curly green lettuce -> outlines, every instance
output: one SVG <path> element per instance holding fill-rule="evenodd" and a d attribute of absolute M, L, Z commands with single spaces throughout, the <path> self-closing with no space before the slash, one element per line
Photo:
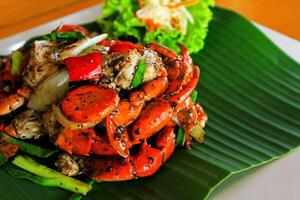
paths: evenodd
<path fill-rule="evenodd" d="M 155 41 L 160 44 L 167 46 L 177 51 L 180 51 L 176 43 L 181 43 L 185 44 L 191 53 L 199 52 L 204 46 L 204 40 L 208 31 L 208 25 L 212 17 L 212 12 L 210 8 L 214 5 L 214 0 L 201 0 L 195 5 L 187 7 L 194 19 L 194 24 L 189 23 L 186 36 L 181 30 L 168 30 L 159 28 L 154 31 L 148 32 L 145 24 L 141 23 L 139 19 L 135 15 L 135 13 L 139 8 L 137 0 L 105 0 L 103 4 L 103 9 L 102 16 L 97 21 L 103 32 L 108 33 L 111 38 L 117 38 L 129 40 L 143 44 L 146 44 Z"/>

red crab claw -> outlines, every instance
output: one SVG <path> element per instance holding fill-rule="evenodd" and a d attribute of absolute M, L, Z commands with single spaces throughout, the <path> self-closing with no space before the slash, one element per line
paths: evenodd
<path fill-rule="evenodd" d="M 19 148 L 19 146 L 15 144 L 10 143 L 4 139 L 0 139 L 0 155 L 4 156 L 6 160 L 7 159 L 8 159 L 12 157 L 18 152 Z"/>
<path fill-rule="evenodd" d="M 170 157 L 173 153 L 175 149 L 175 139 L 174 128 L 172 127 L 165 127 L 159 132 L 158 136 L 155 141 L 155 144 L 158 149 L 160 149 L 163 154 L 163 162 L 166 162 Z"/>
<path fill-rule="evenodd" d="M 29 99 L 31 95 L 31 91 L 28 87 L 24 85 L 20 89 L 19 88 L 15 94 L 7 95 L 9 96 L 0 95 L 0 116 L 8 114 L 13 111 L 24 105 L 26 101 L 27 100 Z"/>
<path fill-rule="evenodd" d="M 193 62 L 192 58 L 191 58 L 187 48 L 182 44 L 179 43 L 178 45 L 180 46 L 181 51 L 181 55 L 184 61 L 186 61 L 188 65 L 193 66 Z"/>
<path fill-rule="evenodd" d="M 170 81 L 169 83 L 168 92 L 174 92 L 180 90 L 184 85 L 190 81 L 193 76 L 193 70 L 194 66 L 191 58 L 186 47 L 184 45 L 180 44 L 179 45 L 181 49 L 181 57 L 178 57 L 176 60 L 172 61 L 170 65 L 168 65 L 168 70 L 167 68 L 168 73 L 168 77 Z"/>
<path fill-rule="evenodd" d="M 137 154 L 127 158 L 123 158 L 119 156 L 108 157 L 104 158 L 93 158 L 86 161 L 86 168 L 90 170 L 87 172 L 89 176 L 97 181 L 123 181 L 141 177 L 149 176 L 155 173 L 166 160 L 170 157 L 174 150 L 175 146 L 175 135 L 173 131 L 175 129 L 168 127 L 161 131 L 158 137 L 155 142 L 155 147 L 152 147 L 145 142 L 141 146 L 139 151 Z"/>
<path fill-rule="evenodd" d="M 107 134 L 96 134 L 94 130 L 92 129 L 80 129 L 76 130 L 62 129 L 54 143 L 61 149 L 71 154 L 89 156 L 90 153 L 92 153 L 103 156 L 116 155 L 117 153 L 115 149 L 111 146 L 106 135 Z"/>
<path fill-rule="evenodd" d="M 196 87 L 198 82 L 200 72 L 198 67 L 194 67 L 194 76 L 189 83 L 184 86 L 182 90 L 173 96 L 169 97 L 160 98 L 148 104 L 145 108 L 141 113 L 138 118 L 135 122 L 130 132 L 133 138 L 133 143 L 138 143 L 151 136 L 168 124 L 172 117 L 178 112 L 182 105 L 185 101 L 191 94 Z"/>
<path fill-rule="evenodd" d="M 117 152 L 110 144 L 106 134 L 97 134 L 95 137 L 94 142 L 91 149 L 91 153 L 92 153 L 103 156 L 117 155 L 118 154 Z"/>
<path fill-rule="evenodd" d="M 165 77 L 166 73 L 163 73 L 162 76 L 147 83 L 144 86 L 141 90 L 138 90 L 130 94 L 129 100 L 121 101 L 118 106 L 116 110 L 109 115 L 106 119 L 106 126 L 108 138 L 111 144 L 121 156 L 125 157 L 129 157 L 129 149 L 132 145 L 127 132 L 126 127 L 130 124 L 139 116 L 146 101 L 150 101 L 152 99 L 161 95 L 166 89 L 168 85 L 167 77 Z"/>
<path fill-rule="evenodd" d="M 83 129 L 71 130 L 63 128 L 57 138 L 55 142 L 56 145 L 61 149 L 71 154 L 81 155 L 88 156 L 91 150 L 92 146 L 94 142 L 95 135 L 95 131 L 92 129 Z"/>
<path fill-rule="evenodd" d="M 152 42 L 149 47 L 150 49 L 155 51 L 161 55 L 165 56 L 167 59 L 172 60 L 176 60 L 178 57 L 177 53 L 171 49 L 167 47 L 160 45 L 154 42 Z"/>

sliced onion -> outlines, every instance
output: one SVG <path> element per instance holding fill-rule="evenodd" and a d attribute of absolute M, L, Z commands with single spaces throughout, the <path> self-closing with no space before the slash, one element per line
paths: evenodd
<path fill-rule="evenodd" d="M 60 54 L 59 58 L 62 60 L 66 59 L 65 58 L 79 55 L 83 50 L 87 48 L 104 40 L 107 36 L 107 34 L 101 34 L 101 35 L 91 38 L 92 39 L 86 38 L 82 39 L 73 44 L 66 46 L 62 52 Z"/>
<path fill-rule="evenodd" d="M 205 132 L 204 131 L 202 127 L 201 128 L 201 124 L 200 126 L 199 124 L 195 126 L 192 130 L 190 134 L 197 142 L 202 143 L 203 143 L 204 139 Z"/>
<path fill-rule="evenodd" d="M 62 99 L 67 94 L 68 90 L 69 77 L 68 73 L 66 69 L 62 69 L 52 75 L 45 80 L 36 88 L 27 105 L 27 107 L 32 109 L 36 111 L 44 112 L 45 111 L 54 103 Z"/>
<path fill-rule="evenodd" d="M 54 104 L 52 106 L 52 110 L 55 116 L 57 121 L 64 127 L 68 129 L 74 130 L 79 129 L 83 129 L 90 128 L 94 127 L 97 123 L 98 122 L 88 123 L 79 123 L 71 121 L 65 116 L 64 115 L 59 107 Z"/>

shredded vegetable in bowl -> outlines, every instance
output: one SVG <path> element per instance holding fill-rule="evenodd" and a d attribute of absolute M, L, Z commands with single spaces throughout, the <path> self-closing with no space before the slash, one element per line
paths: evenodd
<path fill-rule="evenodd" d="M 199 2 L 196 0 L 189 0 L 185 1 L 177 0 L 139 0 L 140 9 L 136 12 L 136 16 L 141 19 L 143 23 L 147 24 L 150 31 L 157 28 L 170 29 L 168 30 L 178 29 L 182 31 L 185 36 L 187 29 L 188 23 L 194 24 L 194 20 L 192 14 L 184 7 L 190 5 L 194 5 Z"/>

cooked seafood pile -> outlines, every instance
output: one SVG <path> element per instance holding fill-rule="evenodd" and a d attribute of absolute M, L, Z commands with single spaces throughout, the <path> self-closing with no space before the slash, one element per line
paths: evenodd
<path fill-rule="evenodd" d="M 83 173 L 97 181 L 122 181 L 152 175 L 170 158 L 176 146 L 184 146 L 189 149 L 192 138 L 199 142 L 203 141 L 204 134 L 203 129 L 207 118 L 201 106 L 195 102 L 196 94 L 195 90 L 199 79 L 199 68 L 193 64 L 192 60 L 184 46 L 180 45 L 181 55 L 154 42 L 146 46 L 118 40 L 107 40 L 105 34 L 92 37 L 84 28 L 77 26 L 63 25 L 47 35 L 33 39 L 9 56 L 1 60 L 0 105 L 0 130 L 6 135 L 15 139 L 29 142 L 36 139 L 35 144 L 41 139 L 49 138 L 49 142 L 53 143 L 61 152 L 57 157 L 55 164 L 58 171 L 68 176 L 73 176 Z M 0 152 L 8 158 L 14 156 L 18 149 L 16 144 L 9 145 L 10 141 L 3 141 L 2 147 L 7 146 L 11 148 L 0 148 Z"/>

